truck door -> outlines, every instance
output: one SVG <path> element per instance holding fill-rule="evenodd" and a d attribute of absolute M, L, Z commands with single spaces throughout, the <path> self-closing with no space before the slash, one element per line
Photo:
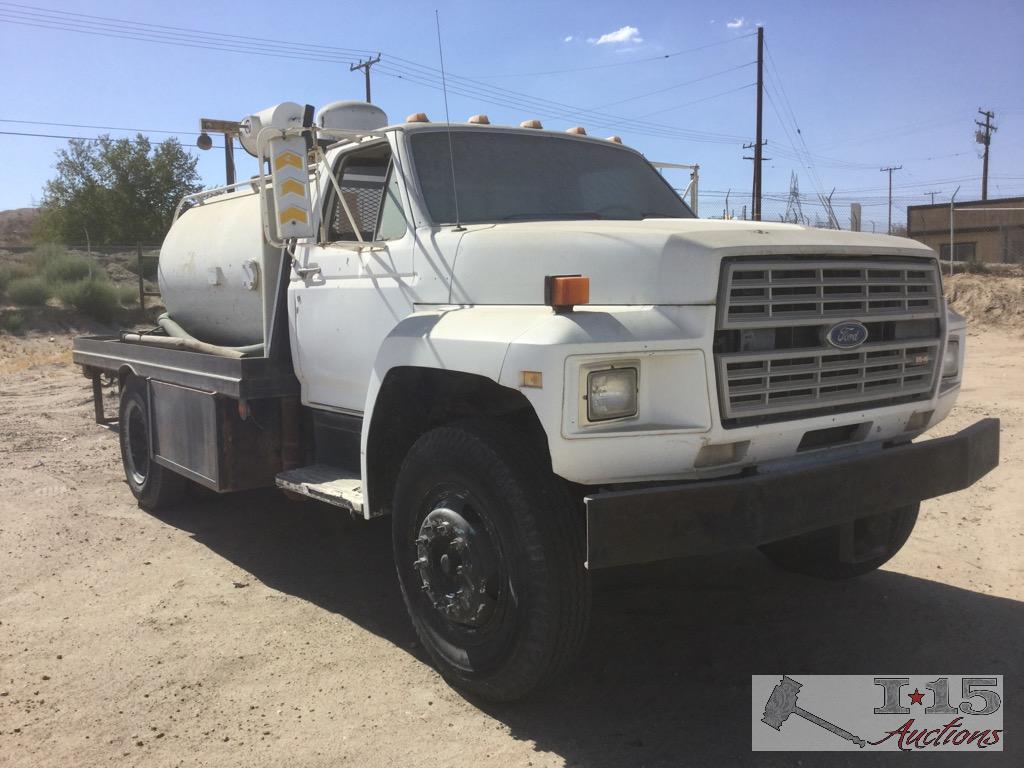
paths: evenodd
<path fill-rule="evenodd" d="M 384 141 L 342 154 L 333 168 L 342 193 L 363 240 L 376 246 L 358 251 L 351 246 L 359 240 L 332 183 L 327 185 L 323 210 L 322 243 L 301 252 L 289 289 L 289 307 L 293 322 L 293 354 L 305 404 L 357 413 L 363 410 L 370 374 L 379 346 L 390 330 L 412 310 L 413 237 L 389 143 Z"/>

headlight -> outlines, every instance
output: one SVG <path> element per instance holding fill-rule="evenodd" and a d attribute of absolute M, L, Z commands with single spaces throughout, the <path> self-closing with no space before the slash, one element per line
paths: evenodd
<path fill-rule="evenodd" d="M 590 372 L 587 379 L 587 416 L 589 421 L 603 421 L 636 415 L 638 408 L 637 388 L 638 372 L 636 368 L 616 368 Z"/>
<path fill-rule="evenodd" d="M 942 366 L 942 378 L 951 378 L 956 376 L 959 372 L 959 338 L 950 338 L 947 343 Z"/>

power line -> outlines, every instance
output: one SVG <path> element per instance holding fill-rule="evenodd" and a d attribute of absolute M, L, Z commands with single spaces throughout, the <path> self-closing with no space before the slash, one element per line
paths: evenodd
<path fill-rule="evenodd" d="M 614 128 L 627 127 L 636 130 L 637 126 L 645 126 L 649 135 L 665 135 L 670 137 L 700 139 L 718 139 L 720 143 L 731 143 L 740 137 L 701 131 L 679 129 L 675 126 L 646 122 L 639 123 L 634 119 L 611 115 L 592 109 L 586 109 L 494 86 L 467 78 L 449 74 L 448 87 L 450 91 L 455 87 L 462 88 L 459 94 L 506 106 L 511 102 L 515 108 L 540 109 L 556 116 L 595 121 L 604 120 L 603 125 Z M 439 79 L 419 73 L 409 73 L 400 69 L 394 72 L 390 67 L 385 73 L 406 80 L 440 90 Z"/>
<path fill-rule="evenodd" d="M 661 94 L 671 90 L 690 85 L 710 79 L 742 69 L 756 64 L 756 62 L 749 62 L 712 73 L 693 79 L 615 101 L 602 104 L 594 109 L 602 109 Z"/>
<path fill-rule="evenodd" d="M 826 199 L 824 193 L 824 188 L 813 157 L 805 139 L 789 96 L 785 90 L 785 83 L 776 66 L 775 58 L 768 49 L 767 53 L 768 63 L 773 80 L 782 98 L 781 103 L 782 107 L 792 124 L 797 140 L 793 140 L 793 134 L 786 130 L 786 136 L 791 139 L 791 146 L 810 176 L 810 180 L 818 196 L 819 201 L 828 213 L 829 221 L 839 227 L 839 224 L 831 208 L 830 197 Z M 781 125 L 785 126 L 785 122 L 780 114 L 774 99 L 769 90 L 769 100 L 772 104 L 772 108 Z"/>
<path fill-rule="evenodd" d="M 490 79 L 543 76 L 559 74 L 573 73 L 620 67 L 663 60 L 699 51 L 753 37 L 755 32 L 744 35 L 714 42 L 691 48 L 660 55 L 626 61 L 554 70 L 486 75 L 477 75 L 478 78 Z"/>
<path fill-rule="evenodd" d="M 117 19 L 45 10 L 41 13 L 9 10 L 0 7 L 0 21 L 84 34 L 222 51 L 300 60 L 348 63 L 350 53 L 366 53 L 357 49 L 338 49 L 317 45 L 235 35 L 226 35 L 163 25 L 151 25 Z M 538 105 L 551 116 L 569 119 L 584 119 L 614 130 L 625 127 L 636 133 L 662 137 L 717 143 L 733 143 L 743 137 L 684 129 L 649 122 L 639 123 L 628 119 L 532 96 L 460 76 L 450 75 L 449 91 L 463 96 L 512 108 L 537 110 Z M 401 57 L 389 55 L 389 69 L 379 68 L 379 72 L 416 84 L 441 90 L 437 70 Z M 0 1 L 0 5 L 23 9 L 33 7 Z M 61 16 L 75 16 L 73 22 Z"/>
<path fill-rule="evenodd" d="M 767 59 L 772 77 L 782 98 L 782 106 L 785 110 L 794 130 L 796 140 L 790 142 L 793 150 L 804 155 L 802 163 L 809 173 L 810 180 L 820 198 L 824 202 L 824 186 L 819 175 L 813 158 L 807 145 L 785 88 L 785 84 L 770 49 L 767 49 Z M 773 102 L 773 108 L 782 123 L 781 117 Z M 790 136 L 788 130 L 786 136 Z"/>
<path fill-rule="evenodd" d="M 156 129 L 85 124 L 41 121 L 0 118 L 0 122 L 28 125 L 40 125 L 58 127 L 87 128 L 101 130 L 110 130 L 145 133 L 157 133 L 177 135 L 199 135 L 200 131 L 177 131 L 162 129 Z"/>
<path fill-rule="evenodd" d="M 733 144 L 742 137 L 679 128 L 635 121 L 625 117 L 613 116 L 555 103 L 551 106 L 541 103 L 548 100 L 537 100 L 529 102 L 522 98 L 497 96 L 478 93 L 449 81 L 448 92 L 513 109 L 532 112 L 535 116 L 559 119 L 582 119 L 600 127 L 616 130 L 628 130 L 634 133 L 678 140 L 682 139 L 702 143 Z M 435 81 L 382 69 L 377 70 L 382 74 L 436 90 L 442 91 L 442 86 Z"/>
<path fill-rule="evenodd" d="M 893 129 L 866 135 L 861 135 L 854 139 L 844 140 L 819 148 L 820 151 L 828 151 L 837 147 L 848 145 L 856 145 L 874 142 L 884 138 L 900 137 L 945 126 L 951 124 L 961 122 L 962 118 L 960 116 L 938 121 L 933 120 L 919 121 L 899 126 Z"/>
<path fill-rule="evenodd" d="M 5 131 L 0 131 L 0 135 L 7 135 L 24 137 L 47 138 L 53 139 L 76 140 L 95 142 L 101 141 L 102 137 L 92 137 L 25 132 Z M 158 146 L 173 142 L 181 145 L 181 142 L 173 138 L 157 142 L 150 142 L 151 145 Z M 112 141 L 123 140 L 131 140 L 124 137 L 120 139 L 111 138 Z M 211 147 L 219 148 L 223 148 L 222 145 L 211 145 Z"/>
<path fill-rule="evenodd" d="M 916 188 L 924 186 L 941 186 L 976 181 L 980 181 L 980 176 L 973 175 L 938 179 L 922 180 L 918 182 L 905 184 L 895 184 L 893 188 L 898 189 Z M 842 193 L 855 193 L 880 191 L 884 192 L 887 187 L 868 187 L 844 189 L 837 190 Z M 1024 179 L 1024 177 L 1018 176 L 996 176 L 994 175 L 989 178 L 1007 181 L 1012 181 Z"/>
<path fill-rule="evenodd" d="M 711 95 L 679 104 L 674 106 L 639 115 L 636 119 L 641 119 L 647 117 L 672 111 L 695 104 L 711 100 L 743 90 L 748 88 L 755 87 L 757 83 L 748 83 L 748 84 L 734 88 Z"/>
<path fill-rule="evenodd" d="M 10 2 L 3 0 L 0 5 L 17 9 L 6 13 L 22 13 L 25 17 L 64 23 L 66 17 L 74 17 L 77 23 L 90 23 L 101 26 L 98 22 L 109 22 L 108 26 L 147 31 L 152 34 L 165 34 L 173 36 L 194 36 L 212 38 L 211 42 L 220 42 L 227 38 L 246 44 L 273 45 L 277 47 L 296 47 L 303 53 L 317 49 L 334 54 L 339 52 L 360 55 L 374 53 L 364 49 L 348 49 L 335 46 L 324 46 L 311 43 L 289 43 L 281 40 L 219 32 L 211 32 L 197 29 L 156 24 L 62 10 L 50 9 Z"/>

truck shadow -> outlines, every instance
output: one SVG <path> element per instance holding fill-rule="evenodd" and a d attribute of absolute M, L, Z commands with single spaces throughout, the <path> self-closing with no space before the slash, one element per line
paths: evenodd
<path fill-rule="evenodd" d="M 601 572 L 595 575 L 595 606 L 589 642 L 579 663 L 564 680 L 531 700 L 513 706 L 475 705 L 510 728 L 511 735 L 578 766 L 795 765 L 796 754 L 750 753 L 750 674 L 924 674 L 1003 673 L 1008 689 L 1005 727 L 1012 733 L 1024 732 L 1024 688 L 1018 674 L 1024 667 L 1024 604 L 885 570 L 848 583 L 823 583 L 779 572 L 754 551 Z M 271 587 L 340 614 L 428 663 L 406 616 L 391 561 L 389 520 L 357 522 L 322 504 L 290 503 L 260 493 L 198 501 L 159 516 Z M 830 754 L 826 764 L 887 765 L 901 758 L 893 753 Z M 932 753 L 928 763 L 960 765 L 962 756 Z M 1009 753 L 988 756 L 986 764 L 1000 764 Z"/>

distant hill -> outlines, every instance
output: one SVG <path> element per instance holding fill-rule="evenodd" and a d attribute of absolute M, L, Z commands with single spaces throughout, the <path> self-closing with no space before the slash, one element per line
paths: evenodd
<path fill-rule="evenodd" d="M 39 208 L 21 208 L 9 210 L 0 211 L 0 248 L 30 245 L 32 231 L 38 219 L 39 213 Z"/>

